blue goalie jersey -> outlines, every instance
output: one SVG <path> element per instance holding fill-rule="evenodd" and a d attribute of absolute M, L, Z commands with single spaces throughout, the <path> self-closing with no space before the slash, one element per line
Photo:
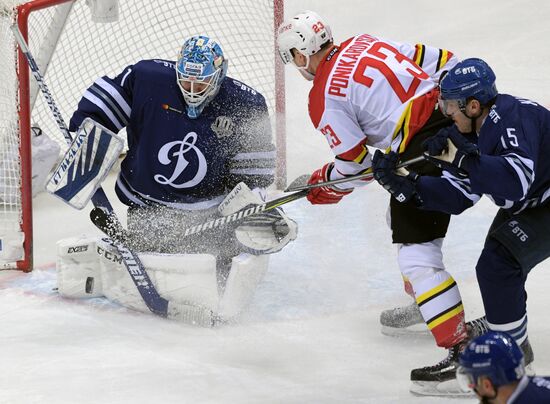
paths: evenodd
<path fill-rule="evenodd" d="M 176 82 L 175 62 L 163 60 L 144 60 L 126 68 L 116 78 L 103 77 L 97 80 L 87 89 L 70 121 L 70 130 L 75 132 L 85 118 L 89 117 L 117 133 L 126 126 L 128 142 L 128 152 L 121 165 L 121 170 L 116 185 L 116 192 L 122 202 L 130 206 L 145 206 L 158 204 L 181 209 L 208 208 L 217 205 L 228 191 L 242 180 L 251 188 L 268 186 L 274 181 L 275 149 L 272 143 L 271 129 L 265 99 L 261 94 L 239 81 L 229 77 L 225 78 L 217 95 L 206 107 L 197 119 L 191 119 L 187 116 L 185 103 L 180 89 Z"/>
<path fill-rule="evenodd" d="M 469 178 L 459 179 L 444 171 L 442 178 L 430 177 L 422 177 L 417 187 L 424 201 L 423 208 L 457 214 L 470 207 L 484 194 L 491 198 L 499 207 L 515 213 L 547 203 L 550 199 L 550 159 L 546 158 L 550 153 L 550 111 L 535 102 L 503 94 L 499 94 L 477 136 L 468 136 L 468 141 L 477 142 L 481 157 L 468 164 Z"/>

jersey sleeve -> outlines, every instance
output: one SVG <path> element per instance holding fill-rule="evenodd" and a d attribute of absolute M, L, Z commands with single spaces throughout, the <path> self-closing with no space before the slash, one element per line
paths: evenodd
<path fill-rule="evenodd" d="M 335 180 L 362 173 L 372 166 L 371 157 L 367 145 L 367 138 L 353 116 L 351 112 L 345 109 L 338 109 L 334 108 L 325 110 L 322 116 L 317 129 L 323 134 L 331 149 L 335 156 L 334 163 L 334 169 L 330 172 L 330 176 L 329 180 Z M 340 189 L 349 189 L 355 187 L 364 185 L 373 179 L 368 177 L 367 179 L 352 181 L 333 186 Z"/>
<path fill-rule="evenodd" d="M 420 43 L 413 45 L 405 43 L 400 43 L 388 41 L 394 46 L 403 54 L 420 66 L 430 76 L 434 82 L 438 83 L 441 75 L 443 71 L 447 71 L 456 65 L 459 60 L 454 53 L 448 50 L 430 46 Z"/>
<path fill-rule="evenodd" d="M 237 136 L 238 140 L 229 161 L 229 177 L 227 186 L 231 189 L 240 182 L 244 182 L 251 188 L 266 188 L 274 182 L 276 161 L 276 149 L 273 143 L 271 127 L 267 106 L 263 97 L 258 94 L 259 98 L 250 103 L 239 103 L 241 109 L 235 113 L 239 117 Z"/>
<path fill-rule="evenodd" d="M 77 130 L 84 119 L 88 117 L 101 124 L 116 133 L 128 124 L 131 111 L 132 99 L 132 91 L 135 80 L 134 66 L 128 66 L 118 75 L 114 79 L 104 76 L 98 79 L 87 89 L 79 102 L 76 110 L 70 120 L 69 130 L 73 132 Z"/>
<path fill-rule="evenodd" d="M 510 201 L 520 201 L 526 197 L 535 178 L 534 169 L 537 162 L 538 150 L 532 150 L 533 143 L 529 141 L 528 136 L 537 136 L 537 129 L 528 122 L 511 122 L 495 124 L 488 119 L 486 130 L 482 130 L 480 134 L 480 150 L 481 154 L 479 158 L 468 162 L 467 168 L 472 188 L 475 192 L 488 194 L 494 197 Z M 484 143 L 481 139 L 488 139 Z M 496 177 L 499 181 L 493 181 Z"/>
<path fill-rule="evenodd" d="M 419 178 L 416 188 L 419 195 L 423 201 L 422 209 L 442 212 L 456 215 L 471 207 L 480 200 L 481 195 L 473 192 L 469 180 L 456 178 L 445 170 L 441 177 L 437 177 L 423 176 Z"/>

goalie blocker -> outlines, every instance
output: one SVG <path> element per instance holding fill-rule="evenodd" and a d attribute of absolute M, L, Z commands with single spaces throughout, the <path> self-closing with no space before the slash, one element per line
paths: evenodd
<path fill-rule="evenodd" d="M 50 177 L 46 186 L 47 191 L 58 197 L 71 206 L 79 210 L 84 208 L 101 185 L 120 155 L 124 145 L 123 139 L 108 129 L 87 117 L 82 123 L 65 155 Z"/>

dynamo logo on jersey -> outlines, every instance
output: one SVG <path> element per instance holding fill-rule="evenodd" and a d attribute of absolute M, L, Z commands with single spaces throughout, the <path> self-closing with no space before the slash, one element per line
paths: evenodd
<path fill-rule="evenodd" d="M 184 139 L 167 143 L 161 147 L 158 153 L 158 161 L 163 165 L 168 165 L 174 162 L 171 158 L 175 157 L 175 167 L 169 178 L 161 174 L 156 174 L 154 177 L 155 181 L 163 185 L 168 185 L 177 189 L 181 189 L 194 187 L 202 181 L 206 175 L 207 171 L 207 165 L 205 156 L 199 148 L 195 144 L 198 138 L 197 132 L 189 132 Z M 184 156 L 189 153 L 195 154 L 198 164 L 192 178 L 188 181 L 184 182 L 177 182 L 178 178 L 186 171 L 192 170 L 193 168 Z"/>

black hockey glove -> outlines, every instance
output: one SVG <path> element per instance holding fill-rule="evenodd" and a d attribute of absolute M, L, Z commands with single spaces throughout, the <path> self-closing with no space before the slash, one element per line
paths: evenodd
<path fill-rule="evenodd" d="M 417 206 L 422 206 L 422 201 L 416 190 L 416 182 L 420 175 L 410 171 L 407 175 L 403 176 L 396 173 L 396 167 L 398 163 L 399 157 L 398 153 L 392 152 L 385 154 L 379 150 L 376 150 L 372 160 L 372 167 L 375 180 L 391 193 L 396 200 L 402 203 L 406 202 L 412 199 Z"/>
<path fill-rule="evenodd" d="M 469 141 L 460 133 L 455 125 L 441 129 L 436 135 L 424 141 L 422 145 L 425 151 L 424 157 L 438 167 L 449 172 L 458 177 L 464 178 L 468 177 L 467 166 L 469 160 L 479 157 L 479 150 L 476 144 Z"/>

